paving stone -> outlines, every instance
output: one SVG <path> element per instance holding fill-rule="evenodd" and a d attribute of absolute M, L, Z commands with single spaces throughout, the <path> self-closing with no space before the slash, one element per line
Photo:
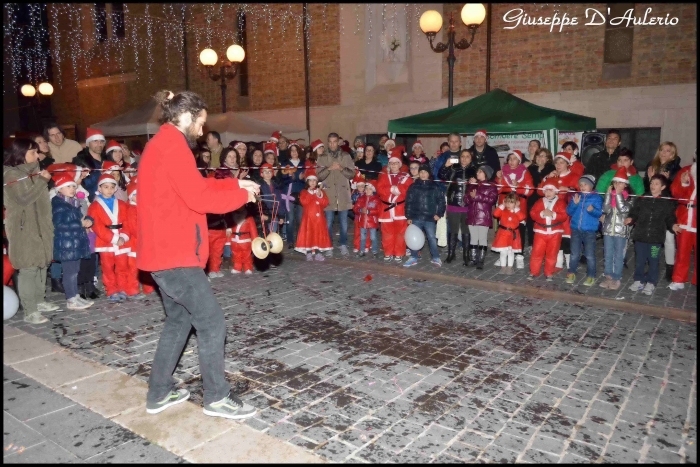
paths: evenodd
<path fill-rule="evenodd" d="M 526 462 L 538 464 L 543 464 L 556 463 L 559 461 L 559 457 L 552 454 L 536 450 L 537 449 L 528 449 L 522 456 L 522 460 Z"/>

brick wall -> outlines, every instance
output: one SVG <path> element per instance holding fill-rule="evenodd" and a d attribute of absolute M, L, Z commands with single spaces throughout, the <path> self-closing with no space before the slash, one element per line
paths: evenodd
<path fill-rule="evenodd" d="M 521 8 L 530 16 L 553 16 L 555 7 L 539 4 L 492 4 L 491 89 L 500 88 L 512 93 L 549 92 L 603 88 L 689 83 L 697 80 L 696 9 L 695 4 L 635 4 L 635 14 L 641 18 L 648 7 L 653 7 L 653 16 L 665 17 L 667 13 L 680 19 L 677 26 L 636 26 L 634 31 L 633 58 L 630 78 L 603 80 L 604 26 L 584 26 L 586 8 L 595 8 L 602 12 L 606 12 L 606 4 L 566 4 L 566 14 L 579 17 L 579 25 L 565 27 L 561 33 L 556 27 L 552 33 L 546 26 L 519 26 L 514 29 L 504 30 L 503 14 L 515 8 Z M 474 42 L 468 50 L 456 51 L 456 60 L 454 73 L 454 97 L 474 96 L 485 92 L 486 36 L 486 21 L 477 32 Z M 463 4 L 444 4 L 445 29 L 450 12 L 454 12 L 458 30 L 457 40 L 465 36 L 467 30 L 459 17 Z M 448 71 L 445 51 L 443 67 L 443 97 L 447 97 Z"/>

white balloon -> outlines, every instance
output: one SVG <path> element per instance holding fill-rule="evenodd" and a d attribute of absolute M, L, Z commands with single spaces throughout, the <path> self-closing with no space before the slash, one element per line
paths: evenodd
<path fill-rule="evenodd" d="M 14 316 L 18 310 L 19 306 L 19 300 L 17 296 L 12 288 L 4 285 L 3 296 L 3 304 L 4 320 L 8 320 Z"/>
<path fill-rule="evenodd" d="M 424 232 L 420 228 L 413 224 L 409 224 L 407 228 L 404 235 L 406 244 L 409 249 L 414 250 L 421 250 L 425 243 L 425 236 Z"/>

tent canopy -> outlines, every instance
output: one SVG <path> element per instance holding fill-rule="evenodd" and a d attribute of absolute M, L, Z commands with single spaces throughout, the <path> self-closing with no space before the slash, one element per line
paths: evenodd
<path fill-rule="evenodd" d="M 205 126 L 205 132 L 213 130 L 220 133 L 222 143 L 225 147 L 232 141 L 267 141 L 275 131 L 281 131 L 282 134 L 289 139 L 305 139 L 306 143 L 309 144 L 309 134 L 307 130 L 297 129 L 292 127 L 270 123 L 248 117 L 235 112 L 228 112 L 224 114 L 213 114 L 208 116 Z"/>
<path fill-rule="evenodd" d="M 511 133 L 557 129 L 561 131 L 584 131 L 596 129 L 596 119 L 540 106 L 528 102 L 500 89 L 496 89 L 452 107 L 419 114 L 389 121 L 388 132 L 399 134 L 444 134 L 452 132 L 463 134 L 471 134 L 480 129 L 485 129 L 490 133 Z"/>
<path fill-rule="evenodd" d="M 156 133 L 161 125 L 157 122 L 161 114 L 160 107 L 154 99 L 149 99 L 148 101 L 136 109 L 117 116 L 109 120 L 91 125 L 91 128 L 100 130 L 108 137 L 152 135 Z"/>

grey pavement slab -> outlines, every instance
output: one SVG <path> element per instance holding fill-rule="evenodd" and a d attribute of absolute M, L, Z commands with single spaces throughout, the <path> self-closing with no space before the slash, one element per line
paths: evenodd
<path fill-rule="evenodd" d="M 498 293 L 433 281 L 373 272 L 371 259 L 352 259 L 330 264 L 284 260 L 278 268 L 245 277 L 227 275 L 210 283 L 224 311 L 228 335 L 225 350 L 227 376 L 233 387 L 247 382 L 242 398 L 260 409 L 246 425 L 334 462 L 445 462 L 466 461 L 581 462 L 668 461 L 668 450 L 689 463 L 696 459 L 697 332 L 695 326 L 648 316 L 509 293 Z M 15 318 L 6 322 L 136 378 L 147 380 L 157 339 L 165 316 L 156 294 L 146 301 L 111 304 L 102 299 L 81 315 L 65 312 L 47 313 L 50 323 L 29 326 Z M 82 428 L 85 441 L 106 449 L 93 459 L 131 462 L 142 454 L 167 461 L 166 453 L 156 453 L 126 433 L 101 429 L 102 423 L 9 370 L 4 372 L 4 383 L 23 399 L 12 405 L 5 394 L 6 412 L 46 439 L 43 443 L 55 443 L 67 457 L 88 455 L 55 432 L 37 425 L 40 418 L 51 422 L 72 411 L 68 426 Z M 182 386 L 192 390 L 192 403 L 201 404 L 202 394 L 196 339 L 191 336 L 174 375 Z M 478 275 L 454 264 L 439 270 L 422 264 L 416 267 L 442 274 Z M 87 432 L 88 427 L 102 433 L 96 438 Z"/>
<path fill-rule="evenodd" d="M 123 462 L 154 463 L 183 463 L 183 459 L 149 442 L 109 420 L 79 405 L 10 367 L 3 365 L 4 380 L 3 389 L 4 400 L 3 415 L 3 429 L 4 463 L 119 463 Z"/>

